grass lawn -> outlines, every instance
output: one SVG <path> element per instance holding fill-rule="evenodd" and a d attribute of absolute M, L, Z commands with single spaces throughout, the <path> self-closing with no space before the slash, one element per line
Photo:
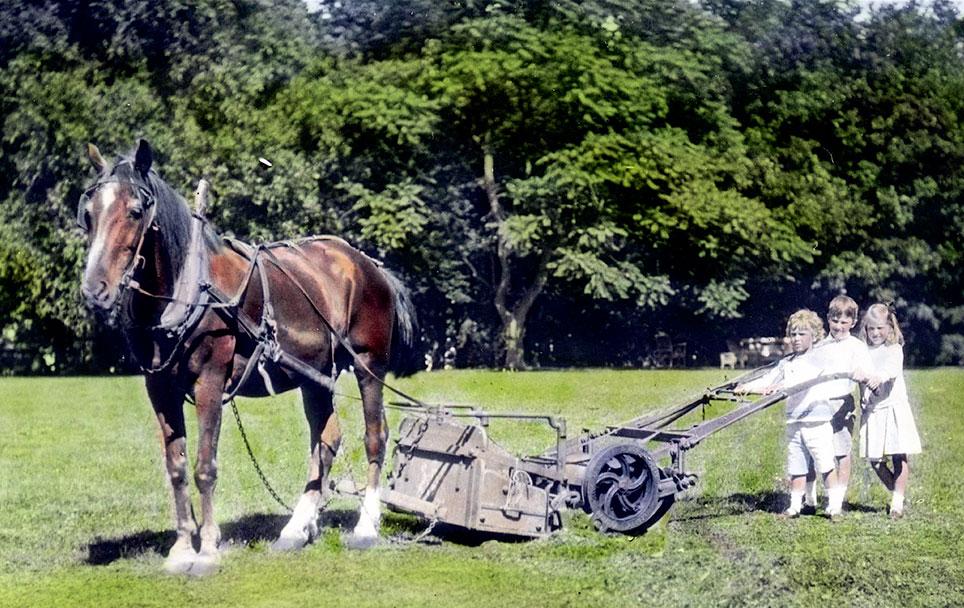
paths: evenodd
<path fill-rule="evenodd" d="M 298 554 L 275 554 L 267 548 L 286 520 L 262 486 L 247 456 L 230 411 L 226 411 L 222 430 L 217 510 L 226 547 L 221 571 L 205 579 L 162 575 L 162 557 L 173 541 L 171 496 L 164 476 L 156 424 L 139 378 L 0 378 L 0 606 L 302 606 L 313 604 L 380 606 L 717 606 L 964 606 L 964 444 L 964 368 L 909 371 L 907 380 L 926 452 L 914 459 L 907 517 L 894 523 L 886 517 L 887 494 L 862 462 L 856 460 L 845 519 L 836 525 L 819 516 L 783 521 L 775 515 L 785 502 L 783 425 L 779 406 L 718 433 L 687 454 L 687 463 L 701 478 L 657 527 L 639 538 L 599 535 L 582 512 L 566 514 L 564 530 L 552 538 L 530 542 L 470 544 L 428 537 L 429 543 L 405 543 L 425 525 L 407 516 L 385 513 L 381 544 L 366 552 L 347 548 L 343 539 L 355 521 L 356 502 L 337 498 L 322 517 L 327 527 L 317 542 Z M 677 403 L 724 378 L 721 371 L 590 371 L 513 373 L 454 371 L 420 374 L 397 385 L 424 400 L 479 404 L 493 410 L 564 414 L 572 432 L 618 422 Z M 270 399 L 238 401 L 242 416 L 262 468 L 286 500 L 293 504 L 305 473 L 307 432 L 296 392 Z M 352 384 L 342 377 L 338 409 L 347 438 L 334 473 L 363 479 L 360 411 Z M 550 446 L 553 435 L 539 425 L 497 423 L 489 430 L 494 440 L 520 453 L 537 453 Z M 394 431 L 401 414 L 392 410 L 388 418 Z"/>

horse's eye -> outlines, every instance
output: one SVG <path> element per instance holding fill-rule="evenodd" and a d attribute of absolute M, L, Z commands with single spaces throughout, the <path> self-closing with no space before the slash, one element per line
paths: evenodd
<path fill-rule="evenodd" d="M 143 215 L 143 211 L 141 207 L 137 206 L 129 208 L 128 213 L 129 217 L 133 220 L 139 220 Z"/>

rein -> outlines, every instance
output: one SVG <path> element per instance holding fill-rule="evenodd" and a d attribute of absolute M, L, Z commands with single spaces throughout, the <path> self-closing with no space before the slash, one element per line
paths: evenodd
<path fill-rule="evenodd" d="M 135 292 L 145 297 L 167 303 L 160 323 L 144 328 L 156 337 L 152 340 L 156 349 L 160 348 L 157 333 L 174 342 L 164 359 L 157 349 L 149 367 L 139 362 L 140 369 L 149 375 L 167 370 L 183 350 L 192 332 L 208 311 L 217 311 L 230 321 L 236 323 L 243 332 L 257 343 L 237 383 L 225 393 L 221 402 L 226 405 L 235 397 L 255 369 L 259 371 L 269 392 L 274 393 L 269 374 L 263 365 L 269 360 L 301 375 L 333 391 L 335 387 L 334 379 L 324 376 L 314 368 L 285 352 L 279 344 L 265 261 L 270 262 L 300 293 L 337 342 L 351 357 L 355 365 L 367 373 L 385 388 L 409 402 L 409 407 L 426 408 L 426 404 L 388 384 L 368 367 L 346 338 L 336 329 L 299 280 L 271 250 L 282 245 L 300 252 L 300 244 L 323 239 L 338 239 L 333 236 L 319 236 L 252 246 L 231 237 L 221 237 L 233 250 L 249 261 L 249 267 L 235 295 L 230 298 L 207 280 L 208 262 L 203 249 L 203 232 L 208 222 L 203 216 L 208 183 L 202 179 L 195 197 L 196 211 L 191 214 L 192 232 L 186 260 L 194 260 L 202 269 L 192 289 L 196 296 L 188 300 L 180 296 L 186 282 L 175 278 L 175 289 L 171 296 L 149 292 L 136 280 L 135 275 L 147 263 L 141 253 L 148 230 L 159 230 L 155 222 L 157 210 L 156 192 L 134 180 L 123 180 L 111 174 L 110 179 L 100 180 L 84 193 L 78 211 L 78 225 L 89 230 L 84 214 L 89 194 L 110 182 L 122 183 L 138 190 L 147 215 L 144 220 L 133 255 L 119 282 L 119 290 Z M 256 271 L 259 275 L 263 301 L 261 319 L 256 322 L 238 308 Z M 185 261 L 182 273 L 186 272 L 189 262 Z"/>
<path fill-rule="evenodd" d="M 227 239 L 232 248 L 245 257 L 244 248 L 254 250 L 249 259 L 251 264 L 245 280 L 234 299 L 228 302 L 212 285 L 207 288 L 214 298 L 227 304 L 222 308 L 234 308 L 245 291 L 256 267 L 261 280 L 263 303 L 262 319 L 257 333 L 245 323 L 240 310 L 234 310 L 235 318 L 250 336 L 259 342 L 236 386 L 229 393 L 227 399 L 233 398 L 257 364 L 267 384 L 267 376 L 261 365 L 266 358 L 286 366 L 312 379 L 334 391 L 334 380 L 320 375 L 317 371 L 283 351 L 277 341 L 273 310 L 270 300 L 269 283 L 264 266 L 264 259 L 270 261 L 296 288 L 328 329 L 330 333 L 351 356 L 355 365 L 367 373 L 385 388 L 406 400 L 414 407 L 428 407 L 425 403 L 403 392 L 387 383 L 371 370 L 345 337 L 338 332 L 301 283 L 273 253 L 271 249 L 282 246 L 300 250 L 300 243 L 339 238 L 331 236 L 317 236 L 291 241 L 283 241 L 267 244 L 261 244 L 255 248 L 235 239 Z M 228 306 L 233 301 L 235 306 Z"/>

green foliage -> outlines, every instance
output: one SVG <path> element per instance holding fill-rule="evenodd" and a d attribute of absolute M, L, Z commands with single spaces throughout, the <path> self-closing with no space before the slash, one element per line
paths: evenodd
<path fill-rule="evenodd" d="M 382 252 L 403 249 L 410 243 L 423 235 L 423 230 L 428 222 L 424 201 L 420 198 L 422 188 L 410 182 L 399 184 L 390 184 L 383 192 L 373 193 L 359 184 L 352 184 L 349 188 L 349 194 L 359 198 L 352 210 L 364 212 L 364 216 L 359 222 L 362 238 L 378 246 Z"/>
<path fill-rule="evenodd" d="M 661 0 L 438 2 L 327 2 L 311 17 L 299 0 L 278 3 L 168 0 L 119 4 L 68 2 L 40 4 L 14 0 L 0 7 L 0 235 L 0 287 L 5 335 L 44 366 L 43 355 L 54 356 L 60 369 L 102 369 L 117 362 L 98 358 L 100 336 L 76 296 L 84 245 L 73 224 L 75 202 L 91 173 L 81 152 L 89 140 L 105 151 L 124 151 L 139 136 L 152 140 L 165 179 L 186 193 L 203 174 L 214 184 L 209 217 L 224 231 L 256 241 L 316 233 L 335 233 L 386 259 L 414 289 L 432 342 L 452 344 L 476 335 L 478 353 L 462 361 L 491 361 L 509 325 L 524 349 L 526 319 L 550 296 L 544 327 L 580 326 L 577 311 L 598 309 L 639 330 L 637 349 L 644 349 L 645 331 L 701 334 L 702 324 L 719 324 L 701 356 L 713 356 L 726 336 L 757 334 L 762 320 L 775 324 L 797 305 L 819 309 L 841 289 L 861 301 L 894 300 L 907 326 L 911 361 L 951 360 L 964 323 L 956 311 L 964 285 L 964 123 L 964 68 L 959 21 L 950 4 L 880 8 L 857 20 L 854 7 L 824 0 L 665 2 Z"/>

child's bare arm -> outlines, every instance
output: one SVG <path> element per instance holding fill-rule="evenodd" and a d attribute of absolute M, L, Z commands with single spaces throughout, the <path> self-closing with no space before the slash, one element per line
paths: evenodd
<path fill-rule="evenodd" d="M 737 386 L 733 389 L 735 393 L 741 394 L 752 393 L 764 395 L 769 395 L 783 388 L 781 384 L 773 384 L 759 388 L 742 384 Z"/>

